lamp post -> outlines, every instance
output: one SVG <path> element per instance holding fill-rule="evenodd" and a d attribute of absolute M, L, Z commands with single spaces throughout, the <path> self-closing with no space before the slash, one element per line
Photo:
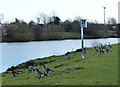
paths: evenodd
<path fill-rule="evenodd" d="M 106 7 L 103 7 L 104 11 L 104 26 L 105 24 L 105 11 Z"/>

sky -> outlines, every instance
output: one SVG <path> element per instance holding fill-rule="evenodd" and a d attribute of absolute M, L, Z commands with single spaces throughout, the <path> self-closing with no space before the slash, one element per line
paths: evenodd
<path fill-rule="evenodd" d="M 26 22 L 30 22 L 32 20 L 37 21 L 36 18 L 39 13 L 45 13 L 51 16 L 52 12 L 56 13 L 56 15 L 62 20 L 60 21 L 64 21 L 68 19 L 74 20 L 76 16 L 81 16 L 83 18 L 89 20 L 87 21 L 92 21 L 96 20 L 100 23 L 103 23 L 104 21 L 104 12 L 103 8 L 105 5 L 106 9 L 106 22 L 109 17 L 113 17 L 114 18 L 118 21 L 118 3 L 120 0 L 0 0 L 0 13 L 2 13 L 4 14 L 4 18 L 3 22 L 9 22 L 14 21 L 15 18 L 17 18 Z"/>

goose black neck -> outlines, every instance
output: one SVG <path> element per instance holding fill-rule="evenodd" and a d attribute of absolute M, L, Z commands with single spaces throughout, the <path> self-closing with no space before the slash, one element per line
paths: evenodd
<path fill-rule="evenodd" d="M 43 63 L 43 67 L 46 68 L 46 67 Z"/>
<path fill-rule="evenodd" d="M 37 72 L 40 72 L 38 71 L 40 70 L 36 69 Z"/>

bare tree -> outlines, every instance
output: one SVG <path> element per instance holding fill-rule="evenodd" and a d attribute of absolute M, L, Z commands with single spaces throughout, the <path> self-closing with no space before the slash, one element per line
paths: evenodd
<path fill-rule="evenodd" d="M 54 22 L 59 20 L 59 16 L 58 18 L 56 11 L 52 11 L 50 16 L 48 18 L 48 23 L 56 23 Z"/>
<path fill-rule="evenodd" d="M 110 24 L 116 24 L 116 19 L 112 17 L 109 17 L 107 23 Z"/>
<path fill-rule="evenodd" d="M 98 20 L 94 19 L 94 23 L 97 24 L 98 24 Z"/>
<path fill-rule="evenodd" d="M 3 29 L 2 24 L 0 27 L 0 42 L 2 42 Z M 4 18 L 4 15 L 2 14 L 0 14 L 0 24 L 1 24 Z"/>
<path fill-rule="evenodd" d="M 51 14 L 52 18 L 54 16 L 58 16 L 56 12 L 57 11 L 52 11 Z"/>
<path fill-rule="evenodd" d="M 3 13 L 1 14 L 0 15 L 0 25 L 2 21 L 3 21 L 4 17 Z"/>
<path fill-rule="evenodd" d="M 76 16 L 74 20 L 76 20 L 80 21 L 82 18 L 83 17 L 77 16 Z"/>
<path fill-rule="evenodd" d="M 42 13 L 38 14 L 37 20 L 38 19 L 39 19 L 41 23 L 46 24 L 48 23 L 50 17 L 46 14 L 45 13 Z"/>

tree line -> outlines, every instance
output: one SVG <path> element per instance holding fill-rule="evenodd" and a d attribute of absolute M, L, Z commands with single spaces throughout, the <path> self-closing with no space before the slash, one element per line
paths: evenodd
<path fill-rule="evenodd" d="M 75 21 L 65 20 L 63 23 L 61 20 L 58 16 L 47 17 L 47 15 L 43 14 L 42 14 L 36 19 L 38 20 L 37 23 L 33 21 L 31 21 L 28 23 L 27 23 L 16 18 L 15 21 L 16 22 L 11 22 L 10 24 L 3 27 L 2 30 L 2 41 L 5 42 L 15 42 L 32 41 L 37 41 L 50 40 L 54 40 L 71 39 L 76 39 L 80 38 L 80 19 L 79 17 L 74 20 Z M 84 38 L 96 38 L 109 37 L 113 37 L 111 36 L 117 37 L 119 36 L 117 32 L 119 29 L 118 25 L 112 17 L 111 20 L 109 18 L 109 23 L 105 25 L 103 24 L 99 24 L 95 22 L 88 22 L 88 26 L 85 30 L 84 28 Z"/>

